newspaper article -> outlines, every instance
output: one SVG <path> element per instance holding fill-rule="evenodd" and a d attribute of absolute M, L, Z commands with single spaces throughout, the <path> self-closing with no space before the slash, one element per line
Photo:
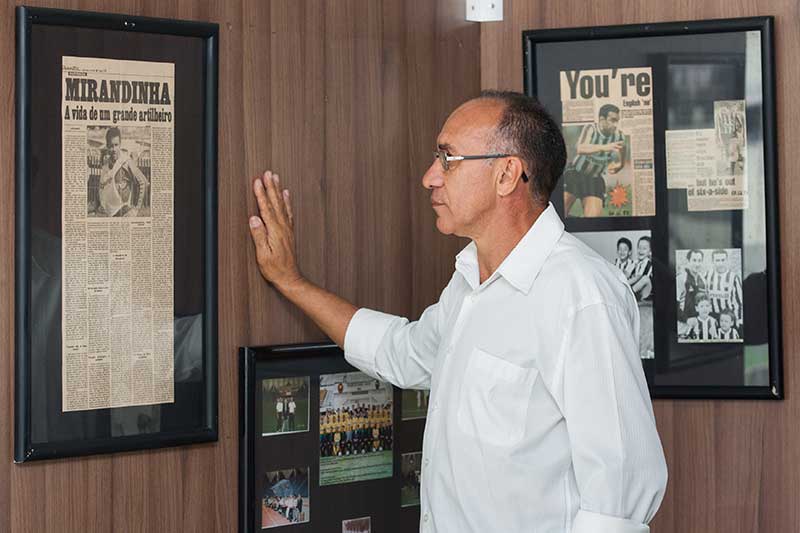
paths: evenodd
<path fill-rule="evenodd" d="M 747 186 L 745 101 L 741 100 L 714 102 L 714 128 L 691 130 L 666 130 L 667 178 L 668 188 L 686 189 L 688 211 L 699 211 L 747 209 L 749 200 Z"/>
<path fill-rule="evenodd" d="M 564 175 L 564 203 L 566 216 L 581 217 L 614 216 L 655 216 L 655 184 L 653 157 L 653 96 L 652 71 L 650 67 L 563 71 L 559 74 L 563 116 L 562 131 L 567 145 L 568 159 Z"/>
<path fill-rule="evenodd" d="M 696 130 L 666 130 L 667 187 L 671 189 L 685 189 L 695 184 L 698 179 L 705 180 L 716 178 L 716 145 L 714 129 L 698 129 Z"/>
<path fill-rule="evenodd" d="M 62 408 L 63 412 L 174 402 L 173 298 L 173 196 L 174 64 L 64 56 L 62 60 L 62 278 Z"/>

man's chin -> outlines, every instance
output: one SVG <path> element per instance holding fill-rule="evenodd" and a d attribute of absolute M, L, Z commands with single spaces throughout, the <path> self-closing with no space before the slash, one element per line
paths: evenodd
<path fill-rule="evenodd" d="M 436 222 L 436 227 L 439 232 L 444 235 L 452 235 L 454 232 L 454 228 L 440 217 L 437 217 Z"/>

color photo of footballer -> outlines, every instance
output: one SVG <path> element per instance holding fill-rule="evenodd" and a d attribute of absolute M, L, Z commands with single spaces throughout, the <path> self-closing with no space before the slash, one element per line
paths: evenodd
<path fill-rule="evenodd" d="M 275 471 L 266 473 L 264 480 L 265 486 L 262 498 L 262 507 L 261 528 L 265 529 L 294 524 L 309 522 L 310 518 L 310 505 L 308 467 Z"/>
<path fill-rule="evenodd" d="M 615 266 L 624 276 L 636 298 L 640 313 L 640 359 L 654 359 L 653 314 L 654 293 L 651 232 L 647 230 L 628 230 L 630 231 L 576 232 L 574 235 Z"/>
<path fill-rule="evenodd" d="M 360 372 L 325 374 L 320 376 L 320 486 L 393 477 L 393 388 L 389 384 L 374 379 Z"/>
<path fill-rule="evenodd" d="M 633 176 L 630 153 L 630 137 L 618 129 L 620 110 L 612 104 L 606 104 L 600 108 L 596 122 L 592 124 L 576 125 L 563 125 L 562 130 L 566 144 L 568 157 L 564 175 L 564 203 L 567 216 L 573 217 L 632 216 Z"/>
<path fill-rule="evenodd" d="M 742 262 L 740 249 L 719 249 L 700 249 L 676 250 L 676 273 L 677 327 L 678 343 L 742 343 L 743 313 L 742 282 Z"/>

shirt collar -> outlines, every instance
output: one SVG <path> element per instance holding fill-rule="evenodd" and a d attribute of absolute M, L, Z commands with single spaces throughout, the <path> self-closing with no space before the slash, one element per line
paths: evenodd
<path fill-rule="evenodd" d="M 527 294 L 546 259 L 564 232 L 564 226 L 553 205 L 549 204 L 520 241 L 503 261 L 496 271 L 487 281 L 491 280 L 500 275 L 519 291 Z M 455 269 L 462 275 L 474 291 L 480 286 L 480 278 L 476 244 L 472 240 L 456 257 Z"/>

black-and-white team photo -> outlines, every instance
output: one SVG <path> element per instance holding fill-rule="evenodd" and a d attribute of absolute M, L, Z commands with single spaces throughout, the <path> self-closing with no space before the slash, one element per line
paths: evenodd
<path fill-rule="evenodd" d="M 151 155 L 151 126 L 87 126 L 87 217 L 150 217 Z"/>
<path fill-rule="evenodd" d="M 740 249 L 720 248 L 718 249 L 692 249 L 676 250 L 676 272 L 677 332 L 678 342 L 687 343 L 702 343 L 706 342 L 729 343 L 742 342 L 743 312 L 742 277 L 742 261 Z"/>
<path fill-rule="evenodd" d="M 654 359 L 653 314 L 653 302 L 654 296 L 651 231 L 647 230 L 628 230 L 624 231 L 580 232 L 573 234 L 604 258 L 614 265 L 623 273 L 635 296 L 640 310 L 640 358 L 645 359 Z"/>

